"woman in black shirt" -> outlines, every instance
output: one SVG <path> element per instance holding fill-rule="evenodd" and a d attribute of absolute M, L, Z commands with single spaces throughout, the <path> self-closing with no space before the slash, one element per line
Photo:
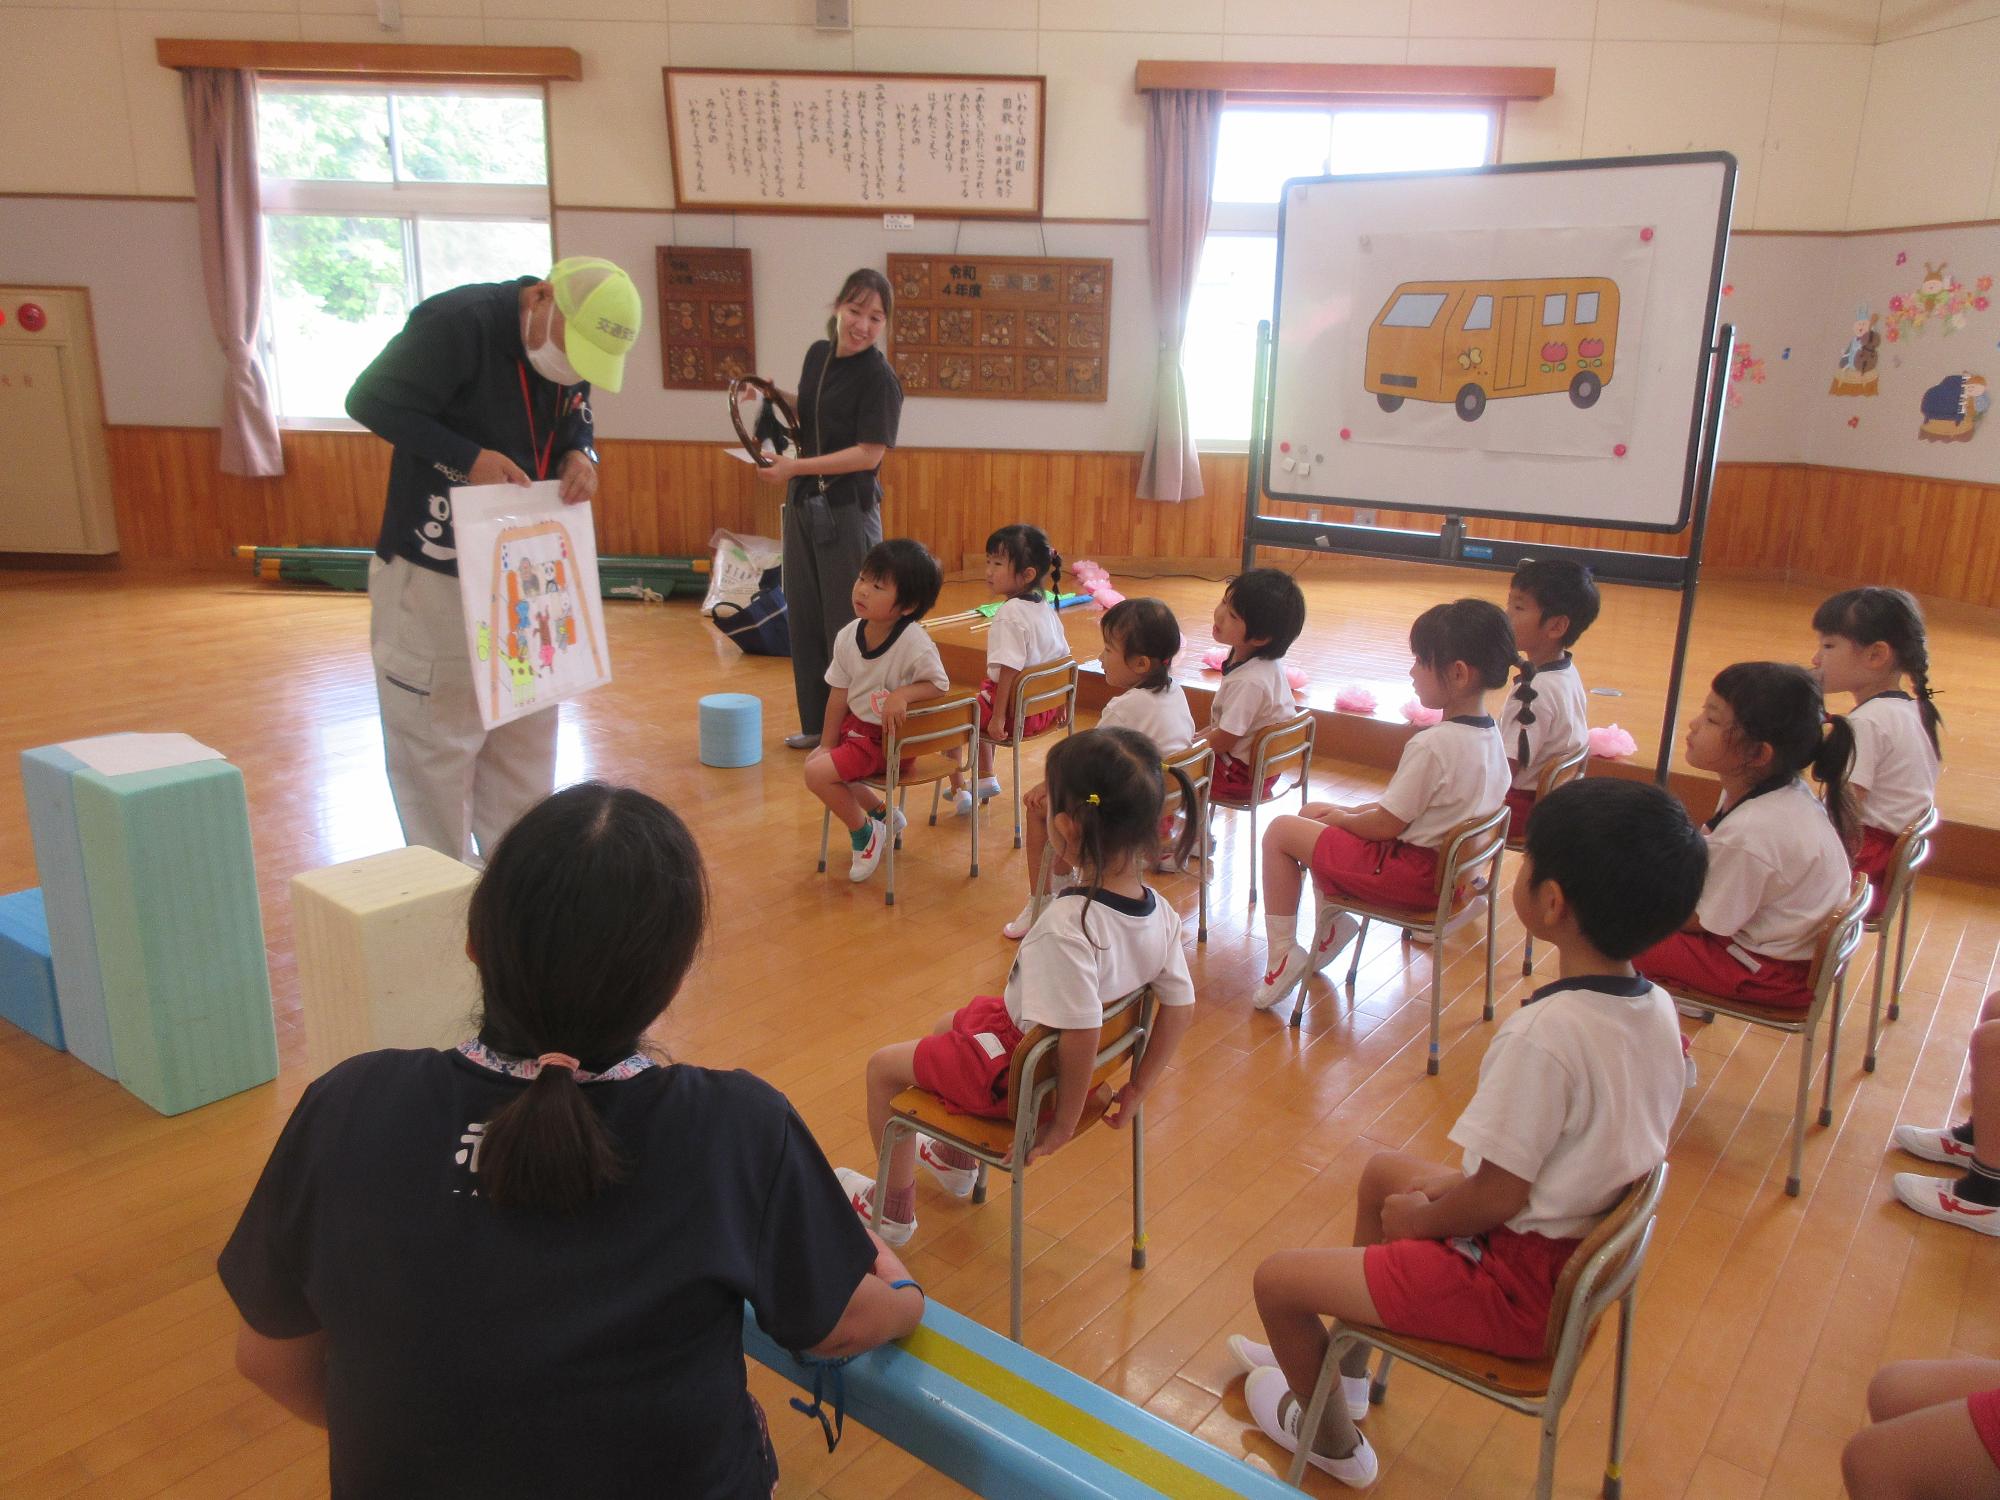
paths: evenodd
<path fill-rule="evenodd" d="M 570 1496 L 765 1500 L 777 1478 L 762 1415 L 744 1384 L 743 1305 L 779 1344 L 827 1355 L 853 1354 L 913 1330 L 923 1298 L 895 1256 L 870 1238 L 810 1134 L 783 1096 L 748 1074 L 656 1063 L 641 1040 L 686 975 L 700 941 L 707 895 L 700 855 L 681 820 L 644 793 L 592 783 L 567 788 L 529 811 L 501 841 L 471 899 L 469 944 L 483 987 L 479 1037 L 452 1051 L 379 1051 L 349 1059 L 306 1088 L 218 1265 L 240 1314 L 238 1368 L 298 1416 L 327 1428 L 334 1499 Z"/>
<path fill-rule="evenodd" d="M 804 750 L 819 743 L 829 691 L 824 679 L 836 635 L 855 617 L 851 595 L 864 556 L 883 536 L 878 471 L 888 449 L 895 444 L 903 396 L 899 382 L 876 342 L 894 310 L 891 288 L 882 273 L 864 267 L 851 273 L 841 287 L 825 339 L 814 343 L 805 356 L 794 404 L 800 424 L 800 451 L 758 471 L 761 480 L 788 485 L 783 524 L 783 584 L 787 601 L 800 732 L 785 743 Z"/>

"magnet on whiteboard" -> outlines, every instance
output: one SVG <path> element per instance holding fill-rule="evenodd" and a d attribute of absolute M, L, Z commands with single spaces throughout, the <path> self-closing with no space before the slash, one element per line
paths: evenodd
<path fill-rule="evenodd" d="M 1293 472 L 1296 468 L 1295 461 L 1289 458 L 1283 458 L 1280 465 L 1281 469 L 1287 472 Z"/>
<path fill-rule="evenodd" d="M 1302 477 L 1310 474 L 1312 466 L 1310 463 L 1300 463 L 1297 467 L 1298 474 Z"/>

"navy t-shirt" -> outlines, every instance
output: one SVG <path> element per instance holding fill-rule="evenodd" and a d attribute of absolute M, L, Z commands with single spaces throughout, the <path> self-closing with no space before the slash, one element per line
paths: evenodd
<path fill-rule="evenodd" d="M 832 343 L 823 339 L 811 345 L 803 362 L 797 394 L 801 455 L 812 458 L 864 443 L 895 447 L 903 398 L 901 385 L 881 350 L 873 345 L 854 355 L 831 358 Z M 825 493 L 831 503 L 859 503 L 865 511 L 881 499 L 879 468 L 833 476 L 801 476 L 793 481 L 801 490 L 818 488 L 823 477 Z"/>
<path fill-rule="evenodd" d="M 326 1330 L 331 1489 L 336 1500 L 406 1497 L 686 1496 L 693 1500 L 765 1500 L 772 1484 L 746 1383 L 740 1324 L 745 1301 L 779 1344 L 805 1350 L 826 1338 L 874 1261 L 876 1252 L 812 1136 L 783 1096 L 751 1075 L 674 1064 L 584 1086 L 617 1139 L 629 1176 L 572 1217 L 497 1209 L 476 1190 L 481 1123 L 525 1084 L 453 1052 L 380 1051 L 347 1060 L 307 1088 L 218 1263 L 223 1282 L 249 1326 L 274 1339 Z"/>

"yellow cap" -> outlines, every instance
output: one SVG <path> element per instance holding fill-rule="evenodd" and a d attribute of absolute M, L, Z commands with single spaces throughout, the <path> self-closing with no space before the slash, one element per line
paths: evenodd
<path fill-rule="evenodd" d="M 558 262 L 548 274 L 557 306 L 565 320 L 565 352 L 574 370 L 593 386 L 614 393 L 620 391 L 625 360 L 637 338 L 642 316 L 640 297 L 628 274 L 612 262 L 592 257 L 569 257 Z"/>

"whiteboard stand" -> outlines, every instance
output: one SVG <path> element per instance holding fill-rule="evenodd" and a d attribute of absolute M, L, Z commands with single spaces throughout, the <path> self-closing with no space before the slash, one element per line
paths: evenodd
<path fill-rule="evenodd" d="M 1700 441 L 1690 475 L 1693 488 L 1687 554 L 1683 557 L 1609 549 L 1564 546 L 1471 535 L 1462 516 L 1446 514 L 1437 531 L 1318 522 L 1262 514 L 1269 434 L 1270 377 L 1273 355 L 1272 323 L 1259 321 L 1253 389 L 1242 567 L 1253 568 L 1258 545 L 1320 553 L 1429 563 L 1511 573 L 1523 560 L 1564 557 L 1589 566 L 1599 581 L 1679 590 L 1681 600 L 1655 774 L 1656 783 L 1666 788 L 1707 523 L 1735 334 L 1733 324 L 1721 324 L 1706 353 Z"/>

